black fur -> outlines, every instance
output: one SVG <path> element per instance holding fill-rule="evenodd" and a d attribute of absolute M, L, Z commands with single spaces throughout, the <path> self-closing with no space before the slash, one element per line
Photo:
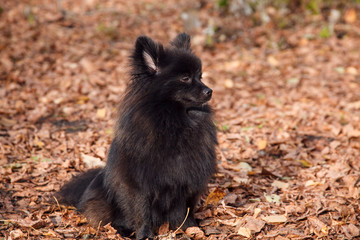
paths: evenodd
<path fill-rule="evenodd" d="M 184 33 L 178 35 L 169 47 L 165 48 L 144 35 L 138 38 L 131 58 L 132 78 L 119 111 L 115 135 L 109 151 L 107 163 L 104 169 L 91 170 L 76 178 L 62 188 L 59 194 L 65 203 L 75 205 L 88 219 L 92 225 L 111 223 L 123 236 L 135 231 L 137 239 L 152 238 L 160 225 L 168 221 L 172 229 L 179 227 L 184 219 L 188 208 L 190 208 L 190 213 L 183 227 L 196 226 L 193 211 L 200 195 L 205 189 L 209 179 L 215 171 L 216 165 L 215 156 L 216 132 L 212 119 L 212 110 L 207 104 L 213 91 L 201 82 L 201 61 L 190 50 L 190 36 Z"/>

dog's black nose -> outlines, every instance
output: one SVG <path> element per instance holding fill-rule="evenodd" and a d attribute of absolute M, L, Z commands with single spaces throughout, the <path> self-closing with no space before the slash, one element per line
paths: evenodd
<path fill-rule="evenodd" d="M 212 95 L 212 89 L 211 89 L 207 87 L 203 89 L 203 94 L 208 97 L 211 97 Z"/>

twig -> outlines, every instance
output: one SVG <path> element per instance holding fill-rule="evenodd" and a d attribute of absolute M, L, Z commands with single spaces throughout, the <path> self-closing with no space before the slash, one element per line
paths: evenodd
<path fill-rule="evenodd" d="M 187 208 L 187 212 L 185 217 L 182 223 L 174 232 L 175 235 L 176 233 L 185 223 L 187 219 L 189 214 L 190 208 Z"/>
<path fill-rule="evenodd" d="M 99 232 L 99 231 L 102 221 L 99 221 L 98 228 L 97 226 L 97 231 L 94 238 L 96 238 Z"/>
<path fill-rule="evenodd" d="M 59 209 L 59 211 L 61 211 L 61 207 L 56 197 L 54 195 L 53 197 L 55 200 Z"/>

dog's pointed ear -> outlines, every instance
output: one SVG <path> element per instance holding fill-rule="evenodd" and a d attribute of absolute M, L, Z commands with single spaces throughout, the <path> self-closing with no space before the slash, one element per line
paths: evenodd
<path fill-rule="evenodd" d="M 190 50 L 191 45 L 190 42 L 190 37 L 189 35 L 185 33 L 182 33 L 178 35 L 170 44 L 175 47 L 181 49 Z"/>
<path fill-rule="evenodd" d="M 150 38 L 146 36 L 141 36 L 137 38 L 135 45 L 135 49 L 133 57 L 134 65 L 137 67 L 145 67 L 151 73 L 157 73 L 159 70 L 159 60 L 161 55 L 163 51 L 163 46 L 160 44 L 155 42 Z"/>

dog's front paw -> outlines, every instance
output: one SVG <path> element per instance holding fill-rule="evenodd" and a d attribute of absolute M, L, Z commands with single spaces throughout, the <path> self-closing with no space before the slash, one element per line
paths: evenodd
<path fill-rule="evenodd" d="M 152 240 L 154 238 L 154 234 L 150 227 L 146 225 L 141 226 L 139 229 L 136 230 L 136 240 L 145 240 L 147 239 Z"/>

